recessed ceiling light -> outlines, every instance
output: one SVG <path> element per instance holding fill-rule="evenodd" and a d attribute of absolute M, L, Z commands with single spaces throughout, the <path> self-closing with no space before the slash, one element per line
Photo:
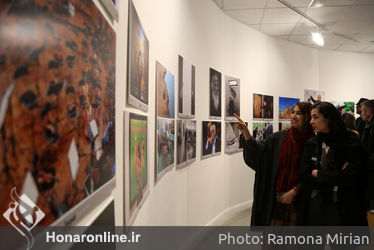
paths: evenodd
<path fill-rule="evenodd" d="M 321 33 L 319 32 L 311 32 L 313 41 L 319 46 L 322 46 L 320 47 L 324 46 L 324 39 Z"/>

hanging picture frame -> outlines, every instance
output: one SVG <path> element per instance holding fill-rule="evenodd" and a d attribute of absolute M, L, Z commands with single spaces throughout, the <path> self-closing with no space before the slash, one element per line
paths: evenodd
<path fill-rule="evenodd" d="M 113 18 L 115 20 L 118 22 L 119 18 L 119 0 L 101 0 L 101 1 L 105 8 L 110 14 Z"/>

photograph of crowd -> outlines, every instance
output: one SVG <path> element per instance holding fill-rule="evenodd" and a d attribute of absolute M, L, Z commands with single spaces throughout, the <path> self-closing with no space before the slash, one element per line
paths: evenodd
<path fill-rule="evenodd" d="M 157 145 L 156 149 L 157 161 L 155 165 L 155 178 L 157 182 L 166 171 L 174 166 L 174 152 L 175 124 L 174 120 L 169 119 L 157 118 Z"/>
<path fill-rule="evenodd" d="M 257 141 L 262 140 L 266 140 L 272 133 L 273 135 L 273 127 L 272 123 L 258 122 L 254 122 L 253 125 L 253 131 L 252 135 L 254 139 L 255 140 Z"/>

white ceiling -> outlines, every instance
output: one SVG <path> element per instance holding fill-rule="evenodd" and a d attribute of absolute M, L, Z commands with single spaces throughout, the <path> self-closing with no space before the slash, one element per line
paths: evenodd
<path fill-rule="evenodd" d="M 307 46 L 330 50 L 370 53 L 374 53 L 374 0 L 315 0 L 323 3 L 323 7 L 308 7 L 314 0 L 212 0 L 228 15 L 238 21 L 269 35 Z M 319 30 L 321 30 L 325 40 L 325 47 L 319 47 L 312 42 L 311 35 L 311 31 Z M 323 26 L 323 29 L 319 29 L 318 25 Z M 288 6 L 280 2 L 282 1 L 286 2 Z"/>

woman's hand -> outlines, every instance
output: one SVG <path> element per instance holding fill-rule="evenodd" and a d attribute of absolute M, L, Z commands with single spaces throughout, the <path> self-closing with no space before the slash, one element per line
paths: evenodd
<path fill-rule="evenodd" d="M 291 190 L 284 194 L 279 198 L 279 202 L 281 202 L 283 204 L 291 204 L 293 200 L 297 194 L 297 192 L 293 189 L 291 189 Z"/>
<path fill-rule="evenodd" d="M 237 123 L 237 128 L 242 132 L 245 139 L 246 140 L 248 140 L 252 138 L 252 137 L 248 129 L 248 128 L 242 120 L 237 114 L 234 114 L 235 118 L 237 118 L 238 122 Z"/>

